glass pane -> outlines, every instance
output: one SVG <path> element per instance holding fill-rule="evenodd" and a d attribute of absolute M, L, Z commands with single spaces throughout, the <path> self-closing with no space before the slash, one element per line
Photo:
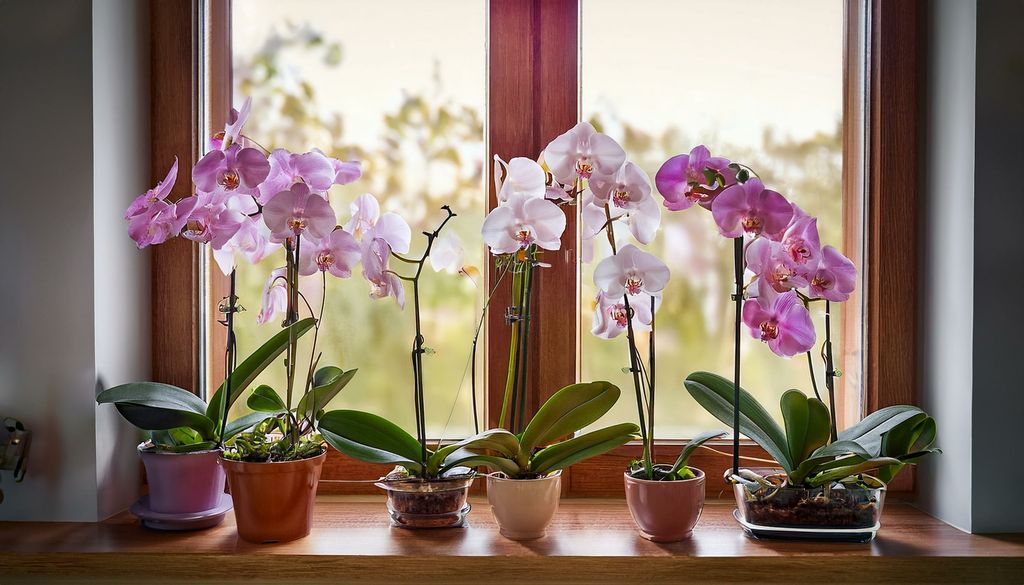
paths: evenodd
<path fill-rule="evenodd" d="M 628 156 L 653 177 L 663 161 L 702 143 L 717 154 L 751 165 L 769 185 L 818 218 L 822 241 L 844 249 L 842 166 L 843 0 L 732 0 L 713 2 L 690 0 L 637 0 L 626 9 L 619 0 L 582 0 L 582 117 L 623 144 Z M 729 295 L 732 269 L 731 242 L 719 236 L 709 213 L 693 209 L 683 212 L 663 212 L 661 233 L 647 249 L 667 262 L 673 274 L 657 319 L 657 436 L 663 438 L 691 436 L 699 430 L 723 427 L 688 397 L 680 382 L 693 370 L 709 370 L 732 378 L 733 310 Z M 592 278 L 594 264 L 611 252 L 602 237 L 594 247 L 594 260 L 582 266 L 582 379 L 610 379 L 624 389 L 623 399 L 603 422 L 637 419 L 631 379 L 620 368 L 629 364 L 625 336 L 606 342 L 589 334 L 595 289 Z M 777 414 L 779 396 L 794 387 L 811 394 L 806 357 L 783 360 L 743 329 L 743 385 Z M 842 379 L 853 392 L 859 391 L 859 368 L 850 367 Z M 833 335 L 837 345 L 843 337 L 841 320 Z M 837 348 L 857 357 L 860 347 Z M 814 358 L 820 384 L 822 361 Z M 818 310 L 812 312 L 819 327 L 822 319 Z"/>
<path fill-rule="evenodd" d="M 300 153 L 316 147 L 337 158 L 362 160 L 364 175 L 358 182 L 333 188 L 329 197 L 342 222 L 347 221 L 350 202 L 365 192 L 376 195 L 384 211 L 396 211 L 410 223 L 414 235 L 411 256 L 418 256 L 426 240 L 419 233 L 434 228 L 443 217 L 440 206 L 449 203 L 459 216 L 448 225 L 464 243 L 467 265 L 480 267 L 482 250 L 479 233 L 485 206 L 483 186 L 485 77 L 485 2 L 478 0 L 367 2 L 249 0 L 232 3 L 232 33 L 234 104 L 252 96 L 252 114 L 245 133 L 270 149 L 281 147 Z M 361 409 L 384 415 L 413 433 L 415 428 L 410 350 L 414 334 L 411 287 L 407 287 L 407 307 L 402 312 L 392 299 L 370 300 L 368 283 L 356 273 L 350 280 L 328 278 L 324 327 L 320 332 L 321 364 L 360 369 L 353 381 L 328 407 Z M 434 438 L 464 436 L 473 432 L 469 371 L 471 342 L 483 297 L 472 277 L 433 272 L 428 266 L 421 281 L 423 333 L 431 352 L 425 359 L 427 433 Z M 255 324 L 265 277 L 284 261 L 280 252 L 257 267 L 242 266 L 238 274 L 241 301 L 249 310 L 239 318 L 238 341 L 242 356 L 277 331 L 277 323 Z M 319 303 L 320 278 L 312 276 L 307 293 L 315 309 Z M 283 367 L 264 374 L 268 384 L 284 389 Z M 392 261 L 394 269 L 407 273 L 408 266 Z"/>

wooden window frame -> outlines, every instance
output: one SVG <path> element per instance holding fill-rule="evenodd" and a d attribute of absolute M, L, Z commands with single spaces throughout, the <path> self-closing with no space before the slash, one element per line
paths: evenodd
<path fill-rule="evenodd" d="M 846 59 L 844 77 L 844 191 L 865 190 L 863 244 L 849 239 L 845 247 L 865 270 L 863 412 L 894 404 L 918 401 L 917 226 L 918 165 L 917 158 L 919 80 L 922 64 L 921 21 L 926 9 L 913 0 L 847 0 L 846 53 L 867 45 L 868 62 L 863 70 L 856 60 Z M 487 157 L 537 156 L 546 143 L 579 120 L 579 0 L 488 0 L 488 94 Z M 200 122 L 204 136 L 223 126 L 230 99 L 230 0 L 165 0 L 151 5 L 151 81 L 152 179 L 160 179 L 169 160 L 178 156 L 182 177 L 188 177 L 199 154 Z M 199 248 L 181 237 L 153 249 L 152 257 L 153 379 L 197 391 L 224 374 L 214 359 L 205 380 L 200 380 L 203 339 L 213 348 L 223 346 L 223 331 L 199 319 L 215 310 L 216 300 L 225 294 L 224 280 L 213 270 L 204 282 Z M 578 379 L 579 310 L 545 302 L 532 325 L 536 341 L 531 351 L 528 408 L 533 411 L 551 392 Z M 569 496 L 622 496 L 623 484 L 620 474 L 641 449 L 632 444 L 566 469 L 563 490 Z M 537 294 L 549 298 L 578 298 L 579 272 L 576 262 L 577 219 L 570 215 L 561 251 L 544 258 L 553 265 L 540 273 Z M 508 330 L 501 311 L 489 313 L 486 334 L 487 423 L 496 424 L 507 361 Z M 370 484 L 331 483 L 331 479 L 373 478 L 388 468 L 354 461 L 332 451 L 323 473 L 322 493 L 367 493 L 375 491 Z M 700 451 L 692 462 L 715 478 L 732 464 L 728 454 Z M 913 474 L 903 474 L 889 489 L 903 493 L 914 489 Z M 747 441 L 740 449 L 744 456 L 767 457 L 760 447 Z M 171 198 L 188 196 L 189 180 L 178 180 Z M 727 495 L 723 483 L 708 481 L 708 496 Z M 509 304 L 509 291 L 500 289 L 492 302 L 498 307 Z M 857 88 L 867 86 L 865 109 L 861 109 Z M 860 38 L 859 17 L 865 17 L 867 36 Z M 497 203 L 492 185 L 488 197 L 489 209 Z M 843 208 L 846 217 L 861 217 L 852 208 Z M 680 441 L 658 441 L 667 450 Z M 863 129 L 863 142 L 851 139 Z M 494 279 L 493 262 L 487 272 Z"/>

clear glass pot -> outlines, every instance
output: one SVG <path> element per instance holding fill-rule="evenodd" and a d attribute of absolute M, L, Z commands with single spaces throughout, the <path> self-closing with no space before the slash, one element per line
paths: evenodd
<path fill-rule="evenodd" d="M 871 488 L 837 484 L 826 487 L 810 488 L 789 486 L 777 487 L 760 486 L 753 491 L 745 485 L 737 483 L 733 487 L 738 508 L 743 520 L 750 524 L 767 527 L 804 528 L 872 528 L 879 522 L 885 495 L 885 488 Z"/>

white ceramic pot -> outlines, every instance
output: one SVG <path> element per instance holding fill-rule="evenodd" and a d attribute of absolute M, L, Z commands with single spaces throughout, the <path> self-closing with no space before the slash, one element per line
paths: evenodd
<path fill-rule="evenodd" d="M 539 479 L 511 479 L 490 475 L 487 481 L 487 493 L 492 512 L 503 536 L 512 540 L 529 540 L 543 537 L 557 510 L 561 493 L 561 470 Z"/>

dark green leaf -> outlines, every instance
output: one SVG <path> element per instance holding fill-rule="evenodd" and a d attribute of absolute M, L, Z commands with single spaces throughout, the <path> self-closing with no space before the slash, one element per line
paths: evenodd
<path fill-rule="evenodd" d="M 853 455 L 859 461 L 870 459 L 871 455 L 855 442 L 842 440 L 818 448 L 807 458 L 800 463 L 794 471 L 789 474 L 790 479 L 793 484 L 801 484 L 809 475 L 813 475 L 827 469 L 829 463 Z M 845 463 L 839 465 L 847 464 L 855 460 L 847 459 Z"/>
<path fill-rule="evenodd" d="M 314 376 L 314 388 L 302 397 L 296 410 L 297 416 L 301 418 L 311 416 L 315 404 L 318 413 L 326 406 L 353 378 L 358 370 L 354 369 L 348 371 L 344 371 L 334 366 L 326 366 L 317 370 Z"/>
<path fill-rule="evenodd" d="M 872 470 L 891 465 L 903 465 L 898 459 L 883 457 L 878 457 L 850 465 L 836 468 L 827 471 L 813 476 L 807 480 L 807 484 L 813 487 L 819 486 Z"/>
<path fill-rule="evenodd" d="M 529 471 L 542 474 L 565 468 L 582 460 L 605 453 L 637 437 L 639 432 L 637 425 L 630 423 L 621 423 L 581 435 L 560 443 L 555 444 L 538 451 L 530 460 Z"/>
<path fill-rule="evenodd" d="M 253 411 L 268 413 L 284 413 L 288 410 L 283 400 L 274 389 L 266 385 L 261 385 L 253 390 L 246 402 L 246 406 Z"/>
<path fill-rule="evenodd" d="M 275 413 L 267 412 L 256 412 L 235 419 L 230 421 L 226 427 L 223 440 L 226 441 L 241 433 L 246 431 L 257 424 L 271 417 L 276 416 Z"/>
<path fill-rule="evenodd" d="M 574 384 L 561 389 L 544 403 L 524 430 L 521 441 L 521 452 L 530 454 L 535 447 L 547 445 L 560 437 L 569 435 L 595 422 L 614 405 L 620 394 L 619 388 L 607 381 Z"/>
<path fill-rule="evenodd" d="M 154 382 L 136 382 L 113 387 L 102 392 L 96 398 L 98 404 L 128 402 L 143 406 L 151 406 L 175 410 L 186 410 L 198 414 L 206 414 L 206 405 L 197 395 L 175 386 Z"/>
<path fill-rule="evenodd" d="M 911 418 L 923 413 L 921 409 L 913 406 L 905 405 L 899 405 L 884 408 L 872 413 L 853 426 L 839 433 L 838 440 L 854 440 L 874 456 L 880 455 L 881 449 L 882 435 L 894 427 Z"/>
<path fill-rule="evenodd" d="M 428 466 L 431 473 L 435 473 L 442 467 L 450 467 L 447 460 L 452 453 L 464 449 L 476 452 L 487 450 L 497 451 L 504 457 L 515 460 L 519 453 L 519 440 L 515 435 L 503 429 L 491 429 L 455 443 L 438 448 L 429 458 Z"/>
<path fill-rule="evenodd" d="M 270 365 L 288 347 L 290 331 L 297 340 L 312 328 L 316 321 L 313 317 L 301 320 L 278 332 L 237 366 L 232 372 L 230 398 L 228 404 L 229 408 L 264 369 Z M 224 390 L 226 386 L 226 379 L 213 395 L 206 410 L 207 416 L 212 420 L 219 422 L 222 415 Z"/>
<path fill-rule="evenodd" d="M 418 441 L 398 426 L 379 416 L 369 413 L 351 410 L 335 410 L 325 413 L 320 419 L 318 427 L 325 440 L 342 453 L 359 460 L 374 463 L 400 464 L 417 473 L 423 471 L 420 463 L 421 447 Z"/>
<path fill-rule="evenodd" d="M 717 438 L 722 437 L 727 432 L 718 430 L 704 432 L 699 434 L 687 443 L 669 472 L 670 475 L 678 475 L 680 471 L 686 468 L 689 458 L 695 450 L 708 441 Z"/>
<path fill-rule="evenodd" d="M 796 467 L 814 451 L 828 442 L 831 429 L 830 417 L 827 409 L 821 401 L 816 398 L 808 397 L 797 390 L 789 390 L 782 395 L 780 404 L 785 424 L 788 451 L 792 464 Z"/>
<path fill-rule="evenodd" d="M 170 430 L 179 427 L 188 427 L 194 429 L 206 440 L 214 439 L 214 422 L 202 414 L 198 414 L 190 410 L 164 408 L 148 405 L 136 404 L 129 402 L 117 402 L 116 406 L 121 415 L 132 424 L 143 430 L 152 431 Z"/>
<path fill-rule="evenodd" d="M 519 476 L 524 471 L 514 461 L 498 456 L 484 455 L 465 449 L 459 449 L 450 453 L 445 460 L 438 473 L 442 474 L 446 471 L 455 467 L 462 466 L 471 467 L 484 466 L 494 471 L 499 471 L 512 478 Z"/>
<path fill-rule="evenodd" d="M 755 398 L 741 388 L 740 393 L 740 432 L 760 445 L 789 473 L 794 467 L 788 455 L 788 444 L 784 432 Z M 694 372 L 688 376 L 684 384 L 686 389 L 701 406 L 720 421 L 731 427 L 733 423 L 733 382 L 715 374 L 704 372 Z"/>

